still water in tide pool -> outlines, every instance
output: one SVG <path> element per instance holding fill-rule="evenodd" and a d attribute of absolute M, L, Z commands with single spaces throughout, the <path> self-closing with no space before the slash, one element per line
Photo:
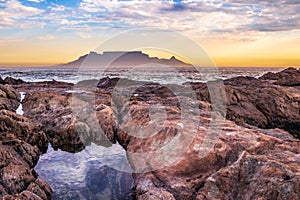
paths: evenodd
<path fill-rule="evenodd" d="M 120 199 L 131 200 L 133 182 L 131 168 L 127 162 L 126 153 L 124 149 L 120 145 L 116 144 L 110 147 L 102 147 L 92 143 L 91 146 L 88 146 L 80 152 L 76 153 L 70 153 L 59 150 L 56 151 L 49 145 L 47 152 L 41 156 L 35 168 L 36 172 L 39 174 L 39 178 L 46 180 L 54 191 L 52 199 L 56 200 L 79 199 L 99 199 L 103 200 Z"/>

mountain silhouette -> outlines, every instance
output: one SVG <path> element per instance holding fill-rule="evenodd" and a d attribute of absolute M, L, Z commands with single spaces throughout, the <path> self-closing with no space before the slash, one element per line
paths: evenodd
<path fill-rule="evenodd" d="M 148 65 L 164 65 L 178 67 L 185 67 L 192 66 L 177 59 L 173 56 L 169 59 L 160 59 L 156 57 L 149 57 L 149 55 L 144 53 L 141 51 L 132 51 L 128 52 L 118 51 L 110 51 L 108 52 L 104 52 L 103 54 L 99 54 L 95 52 L 91 52 L 78 58 L 78 59 L 68 63 L 60 65 L 58 66 L 63 67 L 77 68 L 82 67 L 94 68 L 101 67 L 126 67 Z"/>

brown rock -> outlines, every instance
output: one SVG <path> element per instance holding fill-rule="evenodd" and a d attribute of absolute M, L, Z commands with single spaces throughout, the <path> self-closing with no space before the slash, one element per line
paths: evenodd
<path fill-rule="evenodd" d="M 52 191 L 47 183 L 41 180 L 36 180 L 36 174 L 32 170 L 36 163 L 40 154 L 40 152 L 37 146 L 32 146 L 27 143 L 13 137 L 8 135 L 5 140 L 1 140 L 0 149 L 1 154 L 0 165 L 0 198 L 9 199 L 19 199 L 17 198 L 26 199 L 32 196 L 30 193 L 29 197 L 25 191 L 30 189 L 39 196 L 34 195 L 34 198 L 51 199 L 51 195 Z M 34 190 L 33 183 L 39 186 L 40 190 Z"/>
<path fill-rule="evenodd" d="M 284 70 L 277 73 L 274 73 L 270 72 L 260 77 L 260 79 L 265 80 L 270 80 L 275 84 L 285 86 L 300 86 L 300 73 L 299 69 L 295 68 L 288 68 Z"/>
<path fill-rule="evenodd" d="M 162 157 L 167 155 L 162 154 L 158 155 L 150 153 L 162 148 L 172 141 L 178 135 L 170 133 L 171 128 L 164 129 L 154 137 L 150 137 L 143 139 L 132 137 L 128 140 L 126 147 L 130 164 L 139 171 L 153 169 L 153 171 L 137 174 L 135 178 L 136 195 L 137 199 L 149 199 L 158 197 L 162 199 L 174 198 L 179 199 L 191 199 L 196 197 L 199 199 L 220 199 L 244 199 L 245 196 L 252 198 L 282 199 L 299 197 L 299 163 L 300 141 L 294 139 L 285 132 L 272 130 L 273 135 L 281 135 L 280 138 L 267 135 L 257 130 L 253 130 L 240 127 L 231 122 L 226 121 L 219 139 L 212 149 L 201 158 L 201 151 L 205 151 L 206 146 L 202 144 L 206 128 L 198 131 L 188 148 L 184 149 L 184 152 L 180 152 L 178 148 L 172 146 L 170 156 L 177 152 L 178 154 L 183 153 L 181 157 L 161 168 L 162 162 L 166 162 Z M 136 157 L 133 153 L 140 153 L 147 152 L 144 157 Z M 189 127 L 183 131 L 189 135 Z M 249 156 L 244 158 L 245 152 L 249 152 Z M 290 190 L 286 189 L 287 184 Z M 279 139 L 285 137 L 289 139 Z M 164 144 L 159 146 L 156 144 Z"/>
<path fill-rule="evenodd" d="M 36 181 L 36 174 L 31 170 L 36 164 L 42 152 L 46 152 L 48 143 L 46 135 L 34 124 L 28 119 L 9 110 L 1 109 L 0 112 L 0 184 L 0 198 L 7 199 L 40 199 L 39 197 L 26 191 L 29 185 Z M 13 99 L 18 99 L 17 94 L 11 86 L 7 85 L 1 85 L 1 91 L 6 92 L 2 96 L 6 100 Z M 47 195 L 45 199 L 51 199 Z"/>
<path fill-rule="evenodd" d="M 52 195 L 52 190 L 48 184 L 43 180 L 37 178 L 35 182 L 31 182 L 29 186 L 28 185 L 27 190 L 35 194 L 41 198 L 42 199 L 51 199 Z"/>
<path fill-rule="evenodd" d="M 24 81 L 20 79 L 15 79 L 11 77 L 7 77 L 4 79 L 4 83 L 6 84 L 13 85 L 19 85 L 24 83 Z"/>
<path fill-rule="evenodd" d="M 0 84 L 5 84 L 4 81 L 0 75 Z"/>
<path fill-rule="evenodd" d="M 53 91 L 49 92 L 36 92 L 32 94 L 27 94 L 23 102 L 24 115 L 26 116 L 36 123 L 42 125 L 42 128 L 46 133 L 53 147 L 72 152 L 81 151 L 84 147 L 92 142 L 100 145 L 109 146 L 114 142 L 114 133 L 116 125 L 115 119 L 114 119 L 111 108 L 105 105 L 109 103 L 106 98 L 110 98 L 107 94 L 89 93 L 77 94 L 73 96 L 71 93 L 61 93 Z"/>
<path fill-rule="evenodd" d="M 25 142 L 33 146 L 35 146 L 39 148 L 41 152 L 45 152 L 47 148 L 47 142 L 48 144 L 47 138 L 44 132 L 43 132 L 34 124 L 28 119 L 22 116 L 18 115 L 14 112 L 5 110 L 0 110 L 0 132 L 2 133 L 0 137 L 2 142 L 3 141 L 7 141 L 5 142 L 8 143 L 10 139 L 10 138 L 15 139 L 15 138 Z"/>
<path fill-rule="evenodd" d="M 3 109 L 14 111 L 18 108 L 19 105 L 20 95 L 14 88 L 9 85 L 4 85 L 0 84 L 0 110 Z"/>
<path fill-rule="evenodd" d="M 224 81 L 226 94 L 227 98 L 226 103 L 226 118 L 235 122 L 240 125 L 248 124 L 262 128 L 280 128 L 288 131 L 293 135 L 298 138 L 300 137 L 300 113 L 298 112 L 300 109 L 300 102 L 299 89 L 291 87 L 284 87 L 276 85 L 268 81 L 257 79 L 250 77 L 238 77 L 230 79 Z M 199 100 L 210 102 L 210 93 L 205 83 L 191 83 L 192 86 L 196 93 Z"/>
<path fill-rule="evenodd" d="M 21 194 L 11 195 L 7 195 L 3 197 L 3 200 L 29 200 L 27 199 L 34 200 L 42 200 L 42 198 L 41 198 L 35 194 L 29 191 L 26 190 L 20 193 Z"/>
<path fill-rule="evenodd" d="M 256 155 L 252 155 L 245 151 L 244 151 L 236 162 L 229 166 L 222 169 L 210 176 L 204 186 L 198 191 L 196 199 L 298 199 L 300 196 L 300 184 L 299 186 L 300 176 L 296 174 L 298 170 L 290 171 L 292 166 L 286 166 L 285 163 L 280 162 L 270 159 L 266 156 Z"/>
<path fill-rule="evenodd" d="M 135 97 L 125 98 L 120 92 L 116 99 L 119 106 L 117 107 L 119 128 L 117 134 L 117 141 L 126 149 L 129 162 L 136 173 L 134 177 L 135 181 L 135 198 L 140 199 L 236 199 L 252 198 L 281 199 L 287 198 L 294 199 L 299 196 L 300 141 L 294 138 L 288 133 L 280 129 L 264 130 L 257 128 L 248 129 L 229 121 L 220 121 L 214 125 L 212 118 L 217 113 L 210 113 L 210 106 L 203 102 L 198 102 L 201 106 L 198 114 L 191 104 L 183 105 L 173 102 L 192 102 L 190 94 L 182 92 L 182 96 L 166 95 L 160 96 L 160 86 L 152 84 L 141 86 L 141 90 L 137 89 Z M 240 77 L 225 82 L 226 92 L 229 97 L 226 102 L 230 110 L 230 117 L 235 116 L 235 121 L 239 121 L 246 126 L 251 123 L 257 126 L 268 126 L 275 122 L 297 124 L 297 105 L 292 101 L 298 101 L 293 90 L 274 85 L 268 82 L 246 77 Z M 206 87 L 202 84 L 193 84 L 198 91 L 202 100 L 208 99 L 207 93 L 201 96 Z M 219 138 L 215 129 L 210 135 L 208 131 L 212 126 L 221 127 Z M 150 113 L 153 105 L 159 105 L 157 115 Z M 186 109 L 191 110 L 186 118 L 182 118 L 182 112 Z M 127 91 L 131 91 L 130 86 L 125 86 L 122 90 L 126 96 Z M 285 121 L 280 115 L 287 115 L 287 112 L 292 116 Z M 271 104 L 275 98 L 275 105 L 284 105 L 286 106 L 277 108 Z M 168 94 L 165 88 L 163 94 Z M 288 185 L 289 190 L 283 186 Z"/>

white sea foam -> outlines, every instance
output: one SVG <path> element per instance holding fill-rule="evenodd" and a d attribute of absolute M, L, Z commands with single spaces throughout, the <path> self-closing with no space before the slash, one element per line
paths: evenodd
<path fill-rule="evenodd" d="M 17 114 L 22 115 L 24 114 L 23 110 L 22 101 L 24 100 L 26 93 L 24 92 L 20 92 L 21 97 L 20 98 L 20 104 L 16 111 Z"/>

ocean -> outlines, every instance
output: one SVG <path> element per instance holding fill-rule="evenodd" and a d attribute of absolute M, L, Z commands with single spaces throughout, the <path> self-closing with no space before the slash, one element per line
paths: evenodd
<path fill-rule="evenodd" d="M 107 76 L 112 77 L 118 77 L 127 78 L 135 80 L 156 82 L 164 84 L 172 83 L 177 84 L 181 84 L 185 82 L 190 82 L 205 81 L 217 79 L 225 79 L 240 76 L 245 76 L 258 77 L 268 72 L 278 72 L 285 68 L 279 67 L 251 67 L 253 68 L 245 67 L 233 67 L 211 68 L 199 68 L 195 69 L 187 68 L 178 69 L 172 68 L 164 68 L 166 69 L 156 68 L 151 69 L 143 68 L 136 68 L 128 69 L 130 68 L 93 69 L 83 70 L 85 69 L 64 68 L 29 68 L 0 68 L 0 75 L 3 79 L 8 76 L 30 82 L 47 81 L 52 80 L 76 83 L 83 80 L 94 79 L 99 79 Z"/>

